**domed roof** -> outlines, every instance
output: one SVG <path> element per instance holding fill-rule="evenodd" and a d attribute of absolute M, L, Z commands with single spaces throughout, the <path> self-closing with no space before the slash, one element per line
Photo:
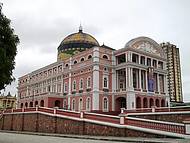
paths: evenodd
<path fill-rule="evenodd" d="M 92 36 L 89 34 L 85 33 L 82 31 L 82 27 L 80 25 L 79 30 L 79 32 L 75 33 L 74 33 L 70 35 L 65 38 L 64 39 L 61 43 L 58 48 L 58 60 L 64 60 L 72 56 L 73 55 L 74 55 L 87 49 L 91 48 L 95 46 L 99 46 L 99 44 L 97 40 Z"/>
<path fill-rule="evenodd" d="M 71 43 L 75 43 L 79 42 L 84 43 L 82 42 L 86 43 L 90 43 L 95 45 L 99 45 L 98 41 L 92 36 L 86 33 L 84 33 L 81 31 L 80 33 L 80 31 L 77 33 L 75 33 L 68 36 L 60 43 L 62 44 Z"/>
<path fill-rule="evenodd" d="M 80 32 L 71 34 L 65 38 L 64 39 L 61 43 L 58 48 L 58 51 L 64 50 L 70 48 L 90 48 L 94 46 L 99 46 L 99 44 L 97 40 L 92 36 L 89 34 L 83 32 L 81 27 L 80 26 L 79 31 Z"/>

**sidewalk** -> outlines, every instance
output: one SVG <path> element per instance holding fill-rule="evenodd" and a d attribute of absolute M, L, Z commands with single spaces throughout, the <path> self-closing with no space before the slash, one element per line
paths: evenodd
<path fill-rule="evenodd" d="M 0 132 L 8 133 L 25 134 L 30 135 L 47 136 L 59 137 L 68 138 L 84 139 L 89 140 L 100 140 L 105 141 L 122 142 L 127 142 L 144 143 L 190 143 L 190 139 L 181 139 L 165 138 L 152 138 L 130 137 L 120 137 L 104 136 L 96 136 L 80 135 L 65 134 L 61 134 L 45 133 L 34 132 L 16 131 L 12 131 L 0 130 Z"/>

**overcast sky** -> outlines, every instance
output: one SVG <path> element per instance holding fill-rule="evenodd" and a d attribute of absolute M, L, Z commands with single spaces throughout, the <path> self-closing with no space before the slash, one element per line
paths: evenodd
<path fill-rule="evenodd" d="M 18 47 L 18 53 L 16 57 L 16 67 L 14 71 L 14 76 L 17 78 L 32 71 L 47 65 L 56 61 L 57 53 L 57 48 L 62 40 L 70 33 L 77 32 L 80 24 L 81 23 L 83 27 L 83 31 L 92 35 L 98 40 L 100 44 L 104 43 L 109 46 L 116 49 L 123 48 L 126 43 L 133 38 L 140 36 L 146 36 L 153 39 L 159 43 L 164 42 L 169 42 L 176 45 L 180 50 L 182 74 L 183 87 L 184 101 L 190 101 L 190 81 L 190 60 L 189 56 L 190 52 L 190 0 L 0 0 L 3 4 L 3 12 L 12 22 L 11 24 L 20 39 L 20 43 Z M 16 93 L 17 80 L 12 86 L 8 88 L 12 94 Z"/>

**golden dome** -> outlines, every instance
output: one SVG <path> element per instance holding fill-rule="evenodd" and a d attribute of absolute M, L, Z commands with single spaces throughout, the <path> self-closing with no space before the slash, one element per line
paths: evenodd
<path fill-rule="evenodd" d="M 68 36 L 61 42 L 61 44 L 74 43 L 90 43 L 98 46 L 99 44 L 95 38 L 90 35 L 86 33 L 80 32 L 76 33 L 75 33 Z"/>
<path fill-rule="evenodd" d="M 97 40 L 92 36 L 90 34 L 84 33 L 83 34 L 82 28 L 80 25 L 79 31 L 78 33 L 74 33 L 70 35 L 65 38 L 64 39 L 61 43 L 58 48 L 58 59 L 64 59 L 69 56 L 68 55 L 69 54 L 71 56 L 75 54 L 77 50 L 79 52 L 80 52 L 93 47 L 95 46 L 99 46 L 99 44 Z M 61 54 L 61 53 L 65 53 L 66 54 Z M 63 55 L 67 55 L 67 56 L 63 56 Z"/>

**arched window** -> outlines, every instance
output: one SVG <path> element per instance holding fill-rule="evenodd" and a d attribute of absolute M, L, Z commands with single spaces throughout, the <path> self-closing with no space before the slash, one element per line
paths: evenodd
<path fill-rule="evenodd" d="M 90 104 L 90 98 L 87 98 L 86 101 L 86 110 L 89 111 L 90 111 L 90 106 L 91 102 Z"/>
<path fill-rule="evenodd" d="M 160 104 L 158 99 L 156 99 L 156 106 L 159 107 L 160 107 Z"/>
<path fill-rule="evenodd" d="M 150 97 L 149 104 L 149 108 L 153 108 L 151 107 L 154 106 L 154 100 L 151 98 Z"/>
<path fill-rule="evenodd" d="M 35 101 L 35 108 L 38 104 L 38 101 Z"/>
<path fill-rule="evenodd" d="M 80 89 L 83 89 L 83 79 L 80 79 Z"/>
<path fill-rule="evenodd" d="M 103 111 L 108 111 L 108 99 L 105 97 L 103 100 Z"/>
<path fill-rule="evenodd" d="M 72 110 L 75 110 L 75 99 L 73 99 L 72 102 Z"/>
<path fill-rule="evenodd" d="M 161 107 L 165 107 L 165 100 L 163 98 L 161 101 Z"/>
<path fill-rule="evenodd" d="M 74 80 L 73 83 L 73 90 L 76 90 L 76 80 Z"/>
<path fill-rule="evenodd" d="M 79 103 L 79 109 L 80 111 L 83 110 L 83 102 L 82 98 L 80 98 Z"/>
<path fill-rule="evenodd" d="M 91 86 L 91 78 L 89 76 L 87 79 L 87 88 L 90 88 Z"/>
<path fill-rule="evenodd" d="M 103 86 L 104 88 L 108 88 L 108 81 L 107 77 L 104 77 Z"/>
<path fill-rule="evenodd" d="M 148 108 L 148 102 L 147 98 L 144 98 L 143 101 L 143 108 Z"/>
<path fill-rule="evenodd" d="M 23 108 L 23 104 L 22 102 L 20 107 Z"/>
<path fill-rule="evenodd" d="M 108 71 L 108 68 L 106 67 L 104 67 L 104 71 Z"/>
<path fill-rule="evenodd" d="M 66 109 L 67 109 L 67 103 L 65 99 L 63 103 L 63 108 Z"/>
<path fill-rule="evenodd" d="M 84 58 L 80 58 L 82 59 L 79 61 L 83 62 L 84 60 Z"/>
<path fill-rule="evenodd" d="M 41 100 L 40 105 L 42 107 L 44 107 L 44 100 Z"/>
<path fill-rule="evenodd" d="M 77 64 L 77 61 L 75 59 L 74 64 Z"/>
<path fill-rule="evenodd" d="M 107 55 L 103 55 L 103 59 L 108 59 L 108 56 Z"/>
<path fill-rule="evenodd" d="M 92 57 L 92 55 L 90 55 L 89 54 L 88 59 L 91 59 Z"/>
<path fill-rule="evenodd" d="M 33 107 L 33 102 L 30 102 L 29 107 Z"/>
<path fill-rule="evenodd" d="M 25 105 L 26 109 L 28 107 L 28 103 L 26 101 Z"/>

